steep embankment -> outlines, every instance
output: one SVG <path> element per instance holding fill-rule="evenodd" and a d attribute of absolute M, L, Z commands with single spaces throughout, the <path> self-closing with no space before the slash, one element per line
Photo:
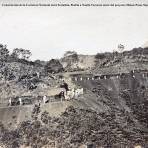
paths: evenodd
<path fill-rule="evenodd" d="M 0 110 L 0 122 L 2 122 L 5 126 L 6 127 L 13 129 L 17 127 L 17 125 L 24 121 L 31 120 L 32 120 L 32 113 L 34 106 L 35 105 L 25 105 L 23 106 L 4 107 L 1 107 Z M 70 101 L 64 101 L 52 102 L 45 104 L 41 104 L 40 108 L 40 112 L 41 111 L 39 116 L 44 112 L 46 111 L 52 117 L 57 117 L 61 115 L 69 106 L 73 106 L 77 108 L 86 109 L 90 107 L 88 106 L 87 106 L 85 102 L 77 100 L 72 100 Z"/>
<path fill-rule="evenodd" d="M 105 108 L 104 107 L 104 111 L 106 107 L 107 105 L 109 108 L 113 106 L 130 111 L 131 107 L 130 105 L 133 103 L 138 104 L 142 102 L 146 99 L 147 96 L 148 80 L 147 74 L 144 75 L 143 73 L 135 73 L 133 78 L 132 74 L 126 74 L 119 77 L 114 76 L 106 79 L 105 78 L 101 79 L 97 78 L 97 76 L 95 80 L 91 80 L 91 77 L 88 81 L 87 78 L 83 77 L 83 75 L 78 77 L 78 81 L 75 81 L 76 84 L 81 86 L 82 87 L 83 87 L 86 92 L 84 95 L 85 101 L 86 102 L 88 101 L 91 107 L 92 109 L 93 107 L 93 103 L 90 103 L 95 101 L 96 102 L 94 106 L 94 108 L 96 108 L 96 104 L 100 103 L 104 105 Z M 80 77 L 84 78 L 83 79 L 81 82 Z M 102 108 L 102 105 L 100 105 L 100 108 Z M 107 104 L 110 102 L 112 104 Z M 96 94 L 95 96 L 93 95 Z M 99 109 L 99 104 L 98 107 Z"/>

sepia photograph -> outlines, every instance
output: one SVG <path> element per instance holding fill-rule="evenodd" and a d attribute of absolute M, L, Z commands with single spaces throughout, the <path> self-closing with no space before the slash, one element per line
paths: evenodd
<path fill-rule="evenodd" d="M 0 148 L 148 148 L 148 2 L 145 0 L 112 0 L 108 1 L 88 0 L 22 0 L 0 0 Z"/>

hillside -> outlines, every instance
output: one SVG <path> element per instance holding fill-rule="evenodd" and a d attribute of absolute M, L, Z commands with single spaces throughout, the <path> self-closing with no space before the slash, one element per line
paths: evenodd
<path fill-rule="evenodd" d="M 81 148 L 87 145 L 95 145 L 98 147 L 107 147 L 116 148 L 123 147 L 130 148 L 140 145 L 144 147 L 148 146 L 148 113 L 147 109 L 148 99 L 148 48 L 136 48 L 130 51 L 125 51 L 121 53 L 116 52 L 112 53 L 99 53 L 93 56 L 85 55 L 79 55 L 74 52 L 69 52 L 60 59 L 53 59 L 49 61 L 29 61 L 29 59 L 20 58 L 6 52 L 6 47 L 2 46 L 0 50 L 7 54 L 6 58 L 1 53 L 0 88 L 0 142 L 3 147 L 14 148 L 20 147 L 41 148 L 49 147 L 66 148 Z M 59 93 L 64 89 L 60 87 L 66 82 L 70 90 L 83 88 L 83 94 L 80 95 L 69 100 L 59 98 Z M 15 104 L 12 106 L 8 105 L 10 97 L 14 100 Z M 43 96 L 47 95 L 48 101 L 47 103 L 43 103 Z M 25 103 L 21 105 L 18 102 L 18 98 L 22 98 Z"/>
<path fill-rule="evenodd" d="M 87 55 L 78 55 L 78 58 L 74 60 L 71 56 L 65 57 L 60 60 L 62 64 L 66 71 L 71 71 L 75 70 L 73 71 L 80 70 L 88 70 L 92 68 L 93 66 L 94 68 L 95 62 L 95 56 Z"/>

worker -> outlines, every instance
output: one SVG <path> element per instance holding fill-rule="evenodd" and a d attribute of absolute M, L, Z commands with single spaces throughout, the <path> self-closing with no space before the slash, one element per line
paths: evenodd
<path fill-rule="evenodd" d="M 47 98 L 45 94 L 43 97 L 43 103 L 45 104 L 47 100 Z"/>
<path fill-rule="evenodd" d="M 12 99 L 10 97 L 9 102 L 9 106 L 13 105 L 12 104 Z"/>
<path fill-rule="evenodd" d="M 21 107 L 22 103 L 22 98 L 19 98 L 19 104 Z"/>

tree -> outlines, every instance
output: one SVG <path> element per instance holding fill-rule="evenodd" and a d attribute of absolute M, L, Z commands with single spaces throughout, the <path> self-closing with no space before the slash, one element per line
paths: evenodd
<path fill-rule="evenodd" d="M 55 73 L 62 72 L 64 70 L 62 64 L 58 61 L 60 60 L 52 59 L 50 61 L 49 60 L 45 66 L 45 68 L 44 68 L 46 73 Z"/>
<path fill-rule="evenodd" d="M 97 53 L 95 56 L 96 59 L 105 59 L 106 57 L 105 53 Z"/>
<path fill-rule="evenodd" d="M 13 51 L 11 55 L 12 57 L 17 59 L 18 58 L 20 57 L 20 49 L 16 48 L 14 49 L 13 50 Z"/>
<path fill-rule="evenodd" d="M 73 51 L 66 51 L 64 55 L 64 58 L 68 58 L 70 60 L 68 60 L 70 64 L 74 62 L 77 62 L 79 58 L 78 59 L 78 55 L 77 52 Z"/>
<path fill-rule="evenodd" d="M 77 52 L 73 51 L 66 51 L 64 55 L 64 57 L 73 56 L 73 55 L 77 55 Z"/>
<path fill-rule="evenodd" d="M 32 54 L 31 54 L 30 50 L 23 50 L 22 53 L 22 58 L 26 60 L 28 60 L 30 58 Z"/>
<path fill-rule="evenodd" d="M 15 58 L 20 58 L 21 59 L 28 60 L 32 54 L 31 54 L 30 50 L 26 50 L 21 48 L 15 48 L 13 51 L 11 56 Z"/>
<path fill-rule="evenodd" d="M 9 50 L 8 50 L 6 45 L 4 45 L 0 44 L 0 60 L 3 62 L 7 61 L 7 59 L 9 55 Z"/>
<path fill-rule="evenodd" d="M 123 52 L 125 47 L 123 46 L 125 45 L 119 44 L 118 46 L 118 50 L 121 54 Z"/>

